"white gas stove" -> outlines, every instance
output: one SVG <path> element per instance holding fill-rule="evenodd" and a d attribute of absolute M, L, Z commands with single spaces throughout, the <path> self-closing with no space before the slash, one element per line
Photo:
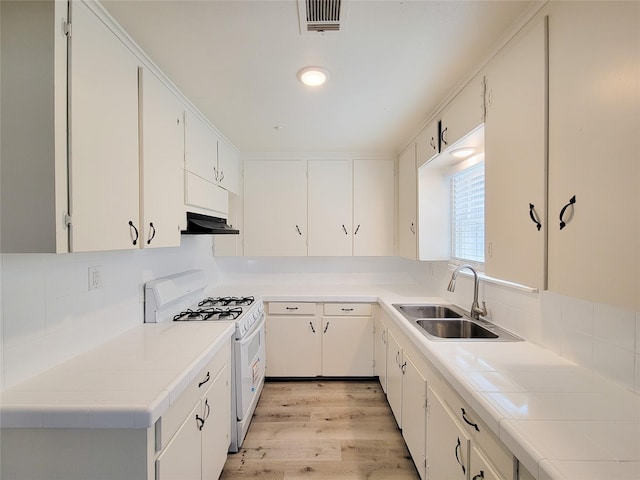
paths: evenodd
<path fill-rule="evenodd" d="M 265 333 L 264 306 L 262 299 L 251 296 L 205 296 L 206 286 L 205 273 L 201 270 L 191 270 L 145 283 L 145 323 L 203 321 L 221 321 L 234 322 L 236 327 L 233 345 L 232 372 L 232 418 L 230 452 L 237 452 L 244 438 L 264 384 L 265 374 Z"/>

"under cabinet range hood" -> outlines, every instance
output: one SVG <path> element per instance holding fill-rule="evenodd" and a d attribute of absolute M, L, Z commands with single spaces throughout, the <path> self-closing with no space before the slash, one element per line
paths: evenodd
<path fill-rule="evenodd" d="M 187 212 L 187 228 L 180 233 L 185 234 L 211 234 L 215 235 L 222 234 L 239 234 L 239 230 L 235 229 L 228 225 L 224 218 L 210 216 L 191 212 Z"/>

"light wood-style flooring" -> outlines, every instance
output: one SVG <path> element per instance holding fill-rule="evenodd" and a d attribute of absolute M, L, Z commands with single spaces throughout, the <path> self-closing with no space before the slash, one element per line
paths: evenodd
<path fill-rule="evenodd" d="M 237 454 L 229 454 L 221 476 L 222 480 L 251 478 L 288 480 L 293 479 L 338 479 L 415 480 L 419 477 L 379 384 L 376 380 L 356 381 L 309 380 L 290 382 L 267 382 L 242 447 Z"/>

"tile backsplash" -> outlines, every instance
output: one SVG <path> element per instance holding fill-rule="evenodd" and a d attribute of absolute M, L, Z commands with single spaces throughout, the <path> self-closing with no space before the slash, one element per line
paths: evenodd
<path fill-rule="evenodd" d="M 424 286 L 425 295 L 440 296 L 468 310 L 473 296 L 473 277 L 460 275 L 455 293 L 446 292 L 446 288 L 451 274 L 447 262 L 417 262 L 395 257 L 285 257 L 279 258 L 213 257 L 211 236 L 185 236 L 181 247 L 136 251 L 54 255 L 42 254 L 5 254 L 1 255 L 0 284 L 3 305 L 0 311 L 0 387 L 4 389 L 110 339 L 143 321 L 143 286 L 146 281 L 192 268 L 205 269 L 210 285 L 223 284 L 400 284 L 417 283 Z M 480 299 L 486 302 L 490 319 L 506 329 L 604 376 L 633 391 L 640 393 L 640 313 L 571 298 L 547 291 L 532 293 L 493 283 L 480 282 Z M 88 268 L 95 266 L 102 267 L 104 288 L 88 291 Z"/>
<path fill-rule="evenodd" d="M 149 280 L 192 268 L 201 268 L 210 273 L 212 283 L 216 282 L 211 236 L 182 236 L 182 247 L 143 250 L 66 254 L 1 254 L 1 277 L 2 299 L 0 336 L 2 349 L 1 389 L 7 388 L 112 338 L 143 321 L 143 284 Z M 102 269 L 103 289 L 88 290 L 88 268 L 98 266 Z"/>

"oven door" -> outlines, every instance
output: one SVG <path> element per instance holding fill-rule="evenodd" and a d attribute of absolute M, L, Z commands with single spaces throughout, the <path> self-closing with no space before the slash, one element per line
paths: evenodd
<path fill-rule="evenodd" d="M 264 313 L 254 325 L 248 335 L 236 341 L 236 412 L 238 421 L 249 420 L 256 405 L 264 383 L 265 373 L 265 318 Z"/>

